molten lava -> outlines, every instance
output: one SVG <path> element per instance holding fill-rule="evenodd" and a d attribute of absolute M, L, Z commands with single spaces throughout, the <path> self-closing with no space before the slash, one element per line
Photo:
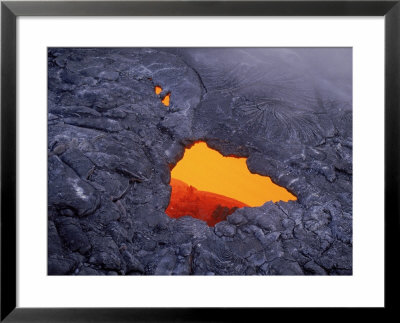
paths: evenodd
<path fill-rule="evenodd" d="M 155 85 L 154 90 L 156 94 L 157 95 L 158 95 L 162 92 L 162 88 L 160 86 L 156 86 Z"/>
<path fill-rule="evenodd" d="M 254 207 L 263 205 L 266 201 L 283 201 L 296 200 L 296 197 L 284 188 L 273 183 L 269 177 L 250 173 L 246 164 L 246 158 L 230 157 L 225 157 L 217 151 L 208 147 L 205 142 L 197 142 L 192 146 L 185 149 L 184 156 L 171 171 L 171 182 L 172 190 L 170 202 L 166 212 L 171 217 L 175 218 L 187 215 L 206 221 L 210 227 L 223 220 L 237 208 L 248 206 Z"/>
<path fill-rule="evenodd" d="M 247 205 L 239 201 L 220 195 L 208 192 L 200 191 L 193 187 L 179 180 L 171 178 L 172 191 L 171 200 L 166 212 L 170 217 L 177 218 L 187 215 L 206 221 L 209 226 L 213 226 L 217 223 L 226 219 L 226 217 L 234 212 L 238 208 L 247 206 Z"/>
<path fill-rule="evenodd" d="M 169 91 L 161 100 L 161 101 L 165 106 L 169 106 L 170 102 L 170 98 L 171 94 Z M 161 86 L 157 85 L 154 88 L 155 93 L 156 95 L 160 95 L 162 93 L 163 89 Z"/>
<path fill-rule="evenodd" d="M 168 93 L 167 94 L 162 100 L 162 102 L 165 106 L 169 106 L 170 102 L 170 95 L 172 94 Z"/>

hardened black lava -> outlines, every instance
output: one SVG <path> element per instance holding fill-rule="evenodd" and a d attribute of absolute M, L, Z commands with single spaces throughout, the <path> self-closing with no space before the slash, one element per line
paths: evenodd
<path fill-rule="evenodd" d="M 48 48 L 48 275 L 352 275 L 352 110 L 351 49 L 341 48 L 164 48 L 149 49 L 131 48 Z M 289 202 L 267 203 L 260 207 L 238 209 L 213 227 L 200 220 L 187 216 L 176 219 L 168 217 L 165 212 L 170 198 L 170 169 L 182 156 L 185 146 L 200 139 L 223 154 L 248 157 L 247 165 L 251 172 L 269 176 L 277 184 L 290 190 L 299 199 Z M 169 106 L 160 102 L 169 92 Z M 163 87 L 159 96 L 154 93 L 155 86 Z"/>

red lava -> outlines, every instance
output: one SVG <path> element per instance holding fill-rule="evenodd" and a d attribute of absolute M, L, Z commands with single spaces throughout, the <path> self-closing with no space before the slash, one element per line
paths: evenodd
<path fill-rule="evenodd" d="M 238 208 L 245 207 L 247 205 L 239 201 L 217 194 L 198 190 L 182 181 L 175 179 L 171 179 L 172 190 L 170 203 L 165 212 L 172 218 L 178 218 L 187 215 L 189 215 L 195 218 L 205 221 L 209 226 L 213 226 L 217 223 L 226 219 L 226 217 L 234 212 Z"/>

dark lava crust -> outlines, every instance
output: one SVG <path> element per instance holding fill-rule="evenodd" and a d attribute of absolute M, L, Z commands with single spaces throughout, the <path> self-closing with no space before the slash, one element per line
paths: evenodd
<path fill-rule="evenodd" d="M 117 49 L 88 49 L 50 48 L 48 54 L 48 272 L 52 275 L 272 275 L 352 275 L 352 130 L 351 73 L 351 50 L 343 49 Z M 201 139 L 225 155 L 248 156 L 247 165 L 251 172 L 270 176 L 275 183 L 285 187 L 298 197 L 297 201 L 273 203 L 269 202 L 260 207 L 239 209 L 214 227 L 208 227 L 206 223 L 188 216 L 175 220 L 164 214 L 170 198 L 170 166 L 182 158 L 185 145 Z M 169 107 L 162 105 L 161 99 L 171 92 Z M 155 84 L 164 88 L 159 97 L 154 92 Z"/>

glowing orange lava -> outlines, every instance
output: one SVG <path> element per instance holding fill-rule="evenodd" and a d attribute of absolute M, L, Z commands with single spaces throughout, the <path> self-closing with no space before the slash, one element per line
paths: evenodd
<path fill-rule="evenodd" d="M 154 90 L 156 94 L 157 95 L 158 95 L 162 92 L 162 88 L 160 86 L 156 86 L 155 85 Z"/>
<path fill-rule="evenodd" d="M 184 156 L 171 171 L 171 182 L 172 190 L 170 204 L 166 211 L 169 216 L 174 217 L 189 215 L 204 220 L 210 225 L 214 225 L 215 218 L 223 218 L 216 222 L 224 220 L 235 208 L 247 206 L 255 207 L 263 205 L 266 201 L 283 201 L 296 200 L 296 197 L 284 188 L 273 183 L 269 177 L 250 173 L 246 164 L 246 158 L 230 157 L 225 157 L 217 151 L 209 148 L 205 142 L 198 142 L 185 150 Z M 226 209 L 221 212 L 221 207 Z"/>
<path fill-rule="evenodd" d="M 170 102 L 170 95 L 172 94 L 168 93 L 162 100 L 162 102 L 165 106 L 169 106 Z"/>

